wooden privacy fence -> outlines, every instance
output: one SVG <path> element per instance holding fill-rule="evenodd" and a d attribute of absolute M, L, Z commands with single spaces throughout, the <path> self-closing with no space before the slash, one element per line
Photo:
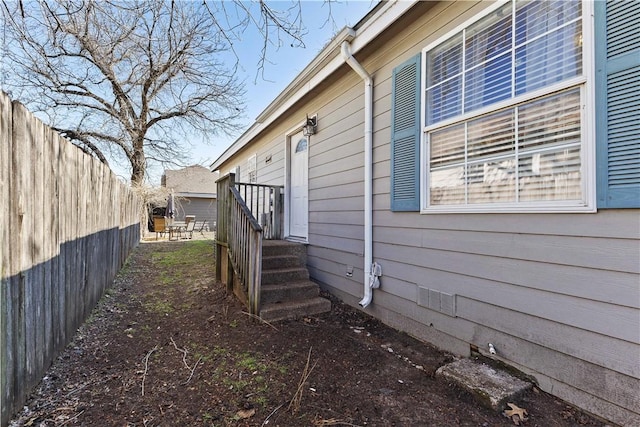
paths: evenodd
<path fill-rule="evenodd" d="M 56 356 L 70 340 L 122 266 L 131 250 L 139 243 L 141 202 L 104 164 L 87 155 L 32 116 L 20 103 L 12 103 L 5 94 L 0 93 L 0 349 L 1 425 L 6 427 L 12 414 L 21 407 L 30 391 L 39 381 Z"/>

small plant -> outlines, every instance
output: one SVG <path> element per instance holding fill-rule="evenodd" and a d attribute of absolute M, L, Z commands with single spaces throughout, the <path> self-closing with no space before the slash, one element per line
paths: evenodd
<path fill-rule="evenodd" d="M 241 359 L 237 362 L 238 367 L 245 369 L 251 372 L 257 371 L 258 367 L 258 363 L 256 358 L 250 354 L 248 353 L 243 353 L 240 355 Z"/>
<path fill-rule="evenodd" d="M 147 311 L 163 315 L 167 315 L 175 311 L 173 307 L 169 302 L 158 299 L 145 303 L 144 306 Z"/>
<path fill-rule="evenodd" d="M 268 400 L 266 396 L 262 395 L 258 395 L 255 399 L 255 403 L 259 405 L 264 408 L 266 408 L 268 404 Z"/>

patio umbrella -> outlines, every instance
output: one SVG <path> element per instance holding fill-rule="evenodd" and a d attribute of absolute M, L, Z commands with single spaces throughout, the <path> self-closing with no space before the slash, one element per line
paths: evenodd
<path fill-rule="evenodd" d="M 171 192 L 169 197 L 167 201 L 166 213 L 166 217 L 170 218 L 174 218 L 175 214 L 175 212 L 174 197 L 173 192 Z"/>

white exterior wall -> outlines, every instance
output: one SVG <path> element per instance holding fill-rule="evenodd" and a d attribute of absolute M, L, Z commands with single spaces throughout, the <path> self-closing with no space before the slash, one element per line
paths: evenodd
<path fill-rule="evenodd" d="M 410 18 L 400 22 L 356 57 L 374 78 L 373 259 L 382 265 L 381 288 L 374 291 L 373 302 L 365 311 L 391 325 L 457 354 L 468 355 L 471 343 L 483 351 L 492 342 L 501 359 L 535 376 L 541 388 L 621 425 L 640 425 L 640 212 L 636 210 L 602 210 L 594 214 L 452 214 L 422 215 L 416 212 L 390 212 L 390 132 L 391 76 L 393 68 L 420 52 L 423 47 L 483 9 L 488 4 L 465 2 L 443 2 L 432 6 L 423 2 L 410 11 Z M 230 164 L 258 152 L 258 183 L 284 184 L 286 133 L 308 114 L 318 114 L 318 133 L 309 139 L 309 237 L 308 260 L 311 276 L 325 288 L 355 307 L 363 294 L 363 162 L 364 84 L 346 65 L 310 96 L 307 104 L 295 106 L 252 145 L 225 164 Z M 430 310 L 429 292 L 454 304 L 454 308 Z M 353 278 L 346 275 L 347 267 L 354 266 Z M 267 166 L 263 160 L 268 154 L 273 158 Z"/>

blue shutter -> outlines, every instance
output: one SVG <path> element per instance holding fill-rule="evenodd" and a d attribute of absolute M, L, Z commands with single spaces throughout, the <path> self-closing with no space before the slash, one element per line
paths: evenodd
<path fill-rule="evenodd" d="M 595 1 L 596 109 L 597 200 L 599 208 L 640 208 L 640 1 L 619 1 Z"/>
<path fill-rule="evenodd" d="M 420 187 L 419 183 L 420 159 L 420 122 L 419 118 L 420 110 L 420 54 L 393 70 L 392 83 L 391 132 L 391 211 L 420 211 Z"/>

